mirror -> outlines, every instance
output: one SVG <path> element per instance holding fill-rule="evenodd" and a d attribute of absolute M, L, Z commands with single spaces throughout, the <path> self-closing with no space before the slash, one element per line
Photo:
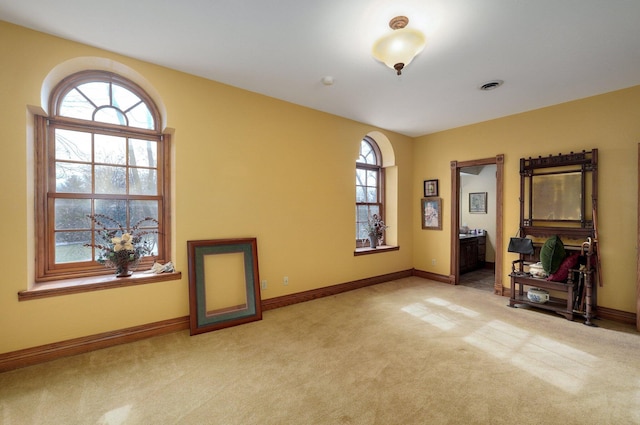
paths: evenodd
<path fill-rule="evenodd" d="M 535 220 L 546 220 L 555 221 L 574 220 L 578 221 L 582 219 L 582 173 L 578 172 L 570 173 L 542 175 L 533 176 L 532 183 L 532 218 Z"/>

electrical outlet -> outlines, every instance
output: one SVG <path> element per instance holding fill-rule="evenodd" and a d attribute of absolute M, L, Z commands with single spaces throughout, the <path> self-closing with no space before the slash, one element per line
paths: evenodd
<path fill-rule="evenodd" d="M 267 280 L 262 280 L 261 283 L 261 289 L 267 289 Z"/>
<path fill-rule="evenodd" d="M 289 279 L 286 275 L 283 279 L 283 285 L 286 286 L 289 284 Z"/>
<path fill-rule="evenodd" d="M 434 265 L 435 267 L 436 263 L 436 259 L 432 259 L 432 265 Z"/>

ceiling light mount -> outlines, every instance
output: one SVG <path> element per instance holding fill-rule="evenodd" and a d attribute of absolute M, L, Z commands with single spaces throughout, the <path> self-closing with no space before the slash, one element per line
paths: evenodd
<path fill-rule="evenodd" d="M 408 17 L 402 16 L 397 16 L 393 18 L 392 18 L 389 23 L 389 27 L 394 30 L 405 28 L 409 21 Z"/>
<path fill-rule="evenodd" d="M 393 31 L 377 40 L 374 45 L 372 51 L 373 56 L 378 60 L 384 63 L 389 67 L 396 70 L 397 75 L 401 75 L 402 71 L 413 59 L 417 55 L 422 51 L 426 43 L 426 38 L 421 32 L 407 27 L 409 20 L 406 16 L 396 16 L 390 20 L 389 26 Z"/>

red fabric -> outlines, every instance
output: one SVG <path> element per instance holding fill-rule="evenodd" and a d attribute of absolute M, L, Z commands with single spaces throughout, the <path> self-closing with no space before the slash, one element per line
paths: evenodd
<path fill-rule="evenodd" d="M 569 269 L 575 268 L 578 263 L 580 254 L 579 252 L 575 252 L 564 259 L 559 267 L 557 271 L 549 275 L 547 279 L 549 281 L 563 282 L 567 280 L 569 271 Z"/>

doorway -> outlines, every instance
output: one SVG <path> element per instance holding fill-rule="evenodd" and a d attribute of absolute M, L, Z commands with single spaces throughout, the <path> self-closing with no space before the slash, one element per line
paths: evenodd
<path fill-rule="evenodd" d="M 495 264 L 493 292 L 498 295 L 504 295 L 504 290 L 502 282 L 503 258 L 503 184 L 503 175 L 504 155 L 500 154 L 493 158 L 489 158 L 467 161 L 451 161 L 451 168 L 451 253 L 450 257 L 451 259 L 450 270 L 451 282 L 456 285 L 460 284 L 460 239 L 459 232 L 461 225 L 460 219 L 461 205 L 460 195 L 461 183 L 461 170 L 465 168 L 476 167 L 480 167 L 488 165 L 495 165 L 495 175 L 496 179 L 495 196 L 495 204 L 487 207 L 495 207 L 495 238 L 494 242 L 495 258 Z"/>

